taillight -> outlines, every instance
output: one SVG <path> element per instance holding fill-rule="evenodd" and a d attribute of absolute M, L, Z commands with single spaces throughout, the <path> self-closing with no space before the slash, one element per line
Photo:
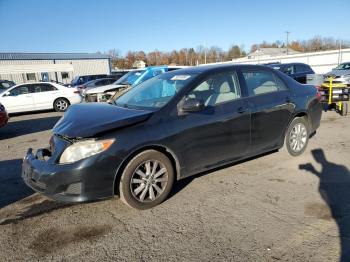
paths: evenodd
<path fill-rule="evenodd" d="M 315 86 L 316 90 L 316 97 L 320 102 L 322 98 L 322 94 L 320 92 L 321 87 L 319 86 Z"/>

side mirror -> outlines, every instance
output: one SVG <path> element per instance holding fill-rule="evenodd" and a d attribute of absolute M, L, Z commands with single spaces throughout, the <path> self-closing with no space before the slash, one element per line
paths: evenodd
<path fill-rule="evenodd" d="M 6 92 L 5 91 L 4 96 L 10 96 L 10 92 Z"/>
<path fill-rule="evenodd" d="M 182 106 L 182 111 L 185 112 L 196 112 L 200 111 L 204 109 L 204 104 L 203 100 L 193 99 L 194 98 L 189 98 L 185 100 Z"/>

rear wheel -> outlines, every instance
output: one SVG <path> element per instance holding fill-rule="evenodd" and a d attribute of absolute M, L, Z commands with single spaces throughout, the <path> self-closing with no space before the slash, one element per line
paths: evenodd
<path fill-rule="evenodd" d="M 307 146 L 309 139 L 309 129 L 308 124 L 305 118 L 303 117 L 296 117 L 291 123 L 287 131 L 285 142 L 288 153 L 293 156 L 298 156 L 302 154 L 305 150 Z"/>
<path fill-rule="evenodd" d="M 147 209 L 156 206 L 165 200 L 170 193 L 174 180 L 174 171 L 171 162 L 168 157 L 156 150 L 147 150 L 133 157 L 125 168 L 121 177 L 119 187 L 120 197 L 122 201 L 133 208 L 142 209 Z"/>
<path fill-rule="evenodd" d="M 342 102 L 342 109 L 340 111 L 340 115 L 342 116 L 346 116 L 348 112 L 348 103 L 346 102 Z"/>
<path fill-rule="evenodd" d="M 60 112 L 65 112 L 69 106 L 70 104 L 68 100 L 64 98 L 59 98 L 54 101 L 54 107 L 55 111 Z"/>

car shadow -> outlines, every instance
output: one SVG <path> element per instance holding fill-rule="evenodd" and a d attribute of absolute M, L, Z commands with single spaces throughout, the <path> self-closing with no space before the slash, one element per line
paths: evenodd
<path fill-rule="evenodd" d="M 307 171 L 315 175 L 319 178 L 319 192 L 323 199 L 330 209 L 332 217 L 336 222 L 338 227 L 341 245 L 341 255 L 340 262 L 350 261 L 350 173 L 348 168 L 342 165 L 339 165 L 328 161 L 322 149 L 316 149 L 311 151 L 315 161 L 322 165 L 322 168 L 320 172 L 310 163 L 299 165 L 299 169 Z"/>
<path fill-rule="evenodd" d="M 0 131 L 0 140 L 5 139 L 13 138 L 15 137 L 33 133 L 49 130 L 53 128 L 53 127 L 57 122 L 60 118 L 60 116 L 55 116 L 51 117 L 34 119 L 29 119 L 11 122 L 9 122 L 6 126 L 1 128 Z"/>
<path fill-rule="evenodd" d="M 0 161 L 0 209 L 8 205 L 26 197 L 30 196 L 33 192 L 23 181 L 21 177 L 21 167 L 22 159 L 15 159 L 13 160 Z"/>
<path fill-rule="evenodd" d="M 46 199 L 43 201 L 38 203 L 34 203 L 27 208 L 26 210 L 15 215 L 15 217 L 8 218 L 3 220 L 4 221 L 0 221 L 0 225 L 16 224 L 17 223 L 23 220 L 39 216 L 43 214 L 47 214 L 52 212 L 56 210 L 63 209 L 64 209 L 72 206 L 76 204 L 68 203 L 63 203 L 52 200 Z M 29 198 L 29 199 L 22 200 L 23 202 L 36 201 L 36 197 L 33 197 L 33 199 Z M 43 197 L 42 196 L 38 194 L 39 197 Z"/>

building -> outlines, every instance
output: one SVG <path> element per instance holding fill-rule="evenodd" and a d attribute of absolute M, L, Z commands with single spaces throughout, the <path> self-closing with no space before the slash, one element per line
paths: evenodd
<path fill-rule="evenodd" d="M 140 60 L 136 60 L 133 64 L 132 67 L 135 69 L 145 68 L 146 64 L 144 61 Z"/>
<path fill-rule="evenodd" d="M 278 56 L 289 55 L 299 54 L 301 53 L 290 48 L 289 47 L 287 52 L 287 48 L 260 48 L 252 52 L 247 55 L 248 59 L 262 59 L 274 57 Z"/>
<path fill-rule="evenodd" d="M 71 82 L 74 77 L 77 76 L 92 74 L 110 74 L 110 60 L 109 56 L 95 53 L 0 53 L 0 80 L 9 80 L 13 81 L 17 84 L 29 82 L 42 81 L 55 81 L 66 84 Z"/>

